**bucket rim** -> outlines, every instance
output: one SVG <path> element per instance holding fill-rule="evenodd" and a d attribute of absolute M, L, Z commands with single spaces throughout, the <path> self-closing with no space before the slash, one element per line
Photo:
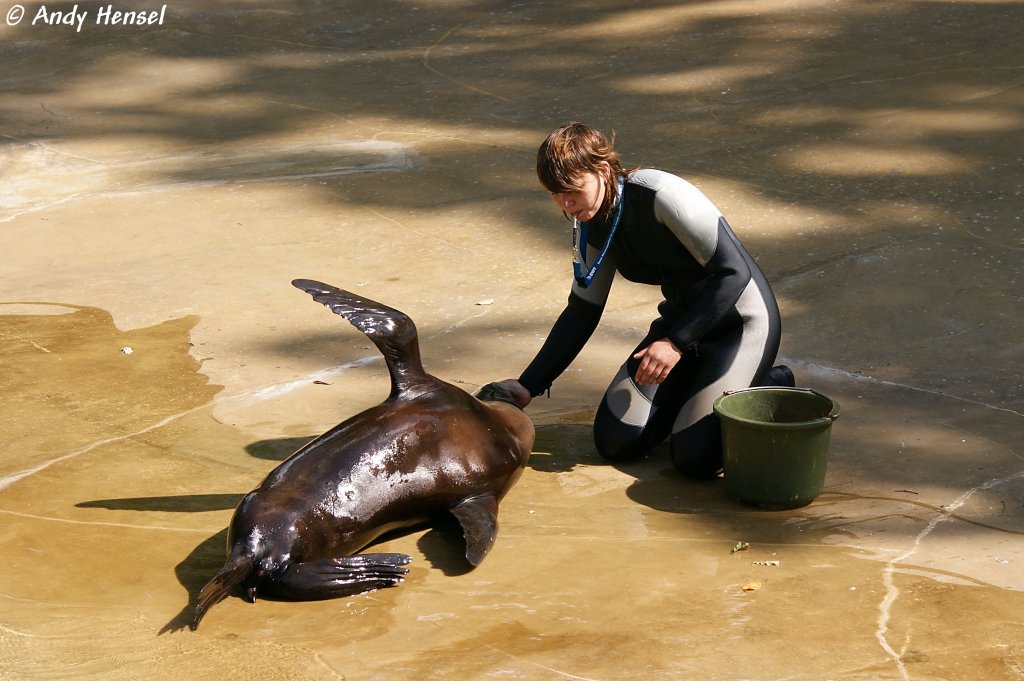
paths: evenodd
<path fill-rule="evenodd" d="M 713 411 L 720 417 L 736 422 L 753 425 L 764 426 L 767 422 L 751 419 L 725 412 L 721 406 L 722 402 L 731 396 L 744 393 L 769 391 L 783 393 L 792 393 L 811 394 L 829 402 L 832 406 L 828 414 L 821 417 L 805 421 L 786 423 L 770 423 L 773 428 L 799 429 L 815 427 L 826 424 L 830 424 L 838 418 L 841 412 L 841 405 L 833 399 L 813 389 L 778 386 L 760 386 L 732 391 L 726 391 L 713 402 Z"/>

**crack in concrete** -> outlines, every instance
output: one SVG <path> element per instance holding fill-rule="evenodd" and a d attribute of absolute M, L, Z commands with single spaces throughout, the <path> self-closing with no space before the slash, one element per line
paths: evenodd
<path fill-rule="evenodd" d="M 907 244 L 924 239 L 925 235 L 912 234 L 907 236 L 897 237 L 891 237 L 881 243 L 867 244 L 862 247 L 857 247 L 834 254 L 815 261 L 804 262 L 793 268 L 776 272 L 772 279 L 777 282 L 776 287 L 781 289 L 788 280 L 804 277 L 818 270 L 852 259 L 863 257 L 874 253 L 887 251 L 890 247 Z"/>
<path fill-rule="evenodd" d="M 0 514 L 24 518 L 70 524 L 103 527 L 166 531 L 205 534 L 209 533 L 210 529 L 197 529 L 168 526 L 146 525 L 92 521 L 85 521 L 17 512 L 7 509 L 0 509 Z"/>
<path fill-rule="evenodd" d="M 929 389 L 890 381 L 831 367 L 821 365 L 792 358 L 785 358 L 780 356 L 778 360 L 799 364 L 822 375 L 830 374 L 891 387 L 915 391 L 970 404 L 1023 417 L 1024 413 L 1016 411 L 1016 410 Z"/>
<path fill-rule="evenodd" d="M 509 652 L 489 643 L 483 642 L 484 646 L 494 651 L 504 655 L 511 659 L 555 674 L 563 678 L 572 679 L 578 681 L 600 681 L 597 679 L 580 676 L 573 674 L 533 661 L 524 658 L 518 655 Z"/>
<path fill-rule="evenodd" d="M 472 254 L 473 251 L 456 243 L 449 241 L 435 234 L 426 233 L 415 229 L 408 226 L 402 222 L 372 208 L 366 207 L 365 209 L 377 216 L 390 222 L 402 229 L 422 237 L 439 241 L 450 248 Z"/>
<path fill-rule="evenodd" d="M 446 31 L 438 40 L 424 50 L 421 60 L 423 67 L 427 70 L 450 81 L 455 84 L 468 90 L 475 93 L 504 102 L 510 102 L 508 98 L 464 82 L 434 67 L 430 62 L 432 52 L 449 38 L 451 35 L 464 26 L 464 22 L 454 26 Z"/>
<path fill-rule="evenodd" d="M 52 351 L 32 340 L 15 334 L 5 333 L 1 334 L 4 339 L 19 341 L 32 346 L 36 349 L 48 354 L 52 354 Z"/>
<path fill-rule="evenodd" d="M 902 657 L 904 652 L 897 652 L 888 641 L 889 623 L 892 618 L 892 609 L 901 592 L 895 584 L 894 579 L 898 564 L 902 563 L 915 553 L 927 536 L 942 522 L 949 519 L 950 515 L 943 513 L 935 516 L 915 538 L 913 545 L 901 555 L 887 562 L 882 574 L 882 579 L 886 592 L 879 606 L 879 614 L 875 636 L 883 650 L 891 657 L 904 681 L 911 681 Z M 960 508 L 976 493 L 1019 478 L 1024 478 L 1024 471 L 1015 474 L 994 479 L 966 491 L 950 504 L 943 506 L 944 510 L 951 512 Z M 907 641 L 902 648 L 906 650 Z M 908 642 L 910 635 L 908 631 L 907 638 Z"/>
<path fill-rule="evenodd" d="M 35 474 L 53 465 L 76 457 L 89 452 L 104 445 L 129 439 L 160 428 L 176 420 L 206 407 L 210 404 L 208 402 L 183 412 L 166 417 L 158 422 L 134 432 L 123 435 L 102 439 L 68 453 L 44 462 L 32 467 L 0 478 L 0 492 L 20 480 Z"/>
<path fill-rule="evenodd" d="M 345 675 L 338 670 L 325 659 L 323 653 L 318 653 L 313 656 L 313 658 L 320 666 L 324 668 L 336 678 L 341 681 L 345 681 Z"/>
<path fill-rule="evenodd" d="M 932 513 L 978 527 L 997 532 L 1011 534 L 1024 535 L 1024 530 L 1017 530 L 1000 527 L 968 518 L 951 511 L 949 506 L 937 506 L 910 499 L 903 499 L 880 496 L 861 495 L 839 492 L 826 492 L 828 496 L 841 500 L 874 501 L 893 502 L 899 504 L 904 504 L 924 509 Z M 896 518 L 902 518 L 916 522 L 925 522 L 923 518 L 904 513 L 892 513 L 880 515 L 863 517 L 857 520 L 850 520 L 842 516 L 830 517 L 824 516 L 820 519 L 826 521 L 834 519 L 838 520 L 837 524 L 848 527 L 861 523 Z M 1020 473 L 1010 476 L 1001 480 L 1008 481 L 1020 476 L 1024 476 L 1024 470 Z"/>
<path fill-rule="evenodd" d="M 383 359 L 379 354 L 356 359 L 331 368 L 316 371 L 298 379 L 269 385 L 213 399 L 209 404 L 237 399 L 250 398 L 254 401 L 262 401 L 269 398 L 287 394 L 314 381 L 321 381 L 325 382 L 329 379 L 333 379 L 351 369 L 368 365 Z"/>
<path fill-rule="evenodd" d="M 19 631 L 6 626 L 0 624 L 0 631 L 6 634 L 28 638 L 55 638 L 53 637 L 45 637 L 35 634 Z"/>
<path fill-rule="evenodd" d="M 886 562 L 882 575 L 885 594 L 878 607 L 879 613 L 875 637 L 883 651 L 892 659 L 902 679 L 908 681 L 910 677 L 903 659 L 907 641 L 898 652 L 888 640 L 894 606 L 901 593 L 894 580 L 898 567 L 911 557 L 940 523 L 952 519 L 966 520 L 954 513 L 976 493 L 1024 477 L 1024 470 L 1014 474 L 993 479 L 966 491 L 949 504 L 933 510 L 936 514 L 915 537 L 912 546 L 898 556 Z M 911 390 L 967 403 L 981 407 L 1020 416 L 1024 414 L 1015 410 L 928 389 L 852 373 L 844 370 L 805 362 L 800 363 L 823 376 L 830 374 L 889 387 Z"/>

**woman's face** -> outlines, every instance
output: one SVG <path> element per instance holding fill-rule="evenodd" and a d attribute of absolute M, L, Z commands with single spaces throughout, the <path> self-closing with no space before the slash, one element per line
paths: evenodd
<path fill-rule="evenodd" d="M 594 172 L 587 172 L 578 178 L 575 184 L 579 188 L 566 192 L 552 193 L 552 198 L 564 214 L 581 222 L 586 222 L 594 218 L 600 211 L 605 198 L 606 184 L 604 176 Z"/>

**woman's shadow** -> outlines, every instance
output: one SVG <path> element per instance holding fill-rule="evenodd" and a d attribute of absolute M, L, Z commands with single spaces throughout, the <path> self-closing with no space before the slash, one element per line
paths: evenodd
<path fill-rule="evenodd" d="M 737 504 L 725 493 L 724 482 L 721 477 L 699 480 L 685 478 L 673 468 L 667 442 L 660 444 L 636 460 L 625 462 L 609 462 L 598 453 L 594 443 L 592 426 L 587 423 L 559 423 L 539 425 L 536 429 L 537 437 L 529 465 L 535 471 L 553 473 L 571 472 L 576 466 L 611 466 L 633 478 L 626 490 L 626 496 L 633 501 L 656 510 L 673 513 L 688 514 L 711 512 L 718 510 L 736 510 Z"/>

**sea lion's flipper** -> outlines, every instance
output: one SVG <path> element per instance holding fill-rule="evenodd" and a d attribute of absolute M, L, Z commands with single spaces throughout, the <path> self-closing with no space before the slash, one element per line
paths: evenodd
<path fill-rule="evenodd" d="M 208 609 L 226 597 L 231 591 L 236 586 L 253 572 L 253 561 L 251 556 L 246 554 L 238 554 L 232 556 L 224 566 L 203 588 L 193 612 L 193 618 L 189 626 L 194 632 Z"/>
<path fill-rule="evenodd" d="M 429 379 L 423 369 L 420 357 L 416 328 L 411 318 L 404 313 L 369 299 L 359 297 L 352 293 L 318 281 L 305 279 L 292 280 L 292 285 L 309 293 L 315 301 L 320 302 L 345 319 L 369 337 L 383 354 L 392 379 L 392 398 L 417 384 Z"/>
<path fill-rule="evenodd" d="M 378 553 L 329 558 L 289 565 L 281 575 L 277 577 L 267 590 L 276 596 L 296 600 L 319 600 L 347 596 L 397 585 L 404 581 L 403 576 L 409 571 L 403 567 L 411 562 L 411 558 L 405 554 L 389 553 Z"/>
<path fill-rule="evenodd" d="M 498 501 L 493 495 L 488 494 L 483 496 L 468 498 L 453 507 L 451 511 L 458 520 L 463 530 L 466 543 L 466 557 L 469 563 L 474 567 L 480 564 L 492 547 L 496 538 L 498 527 L 497 515 Z"/>

